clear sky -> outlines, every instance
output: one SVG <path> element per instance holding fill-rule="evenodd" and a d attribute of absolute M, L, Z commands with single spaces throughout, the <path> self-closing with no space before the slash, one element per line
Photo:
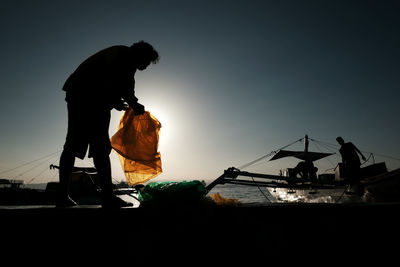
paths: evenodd
<path fill-rule="evenodd" d="M 203 179 L 208 181 L 218 177 L 226 167 L 242 165 L 308 134 L 312 138 L 336 144 L 335 138 L 340 134 L 347 141 L 352 141 L 362 150 L 400 158 L 399 122 L 400 52 L 400 6 L 398 1 L 303 1 L 299 0 L 287 1 L 150 1 L 83 1 L 25 1 L 1 1 L 0 16 L 1 41 L 0 46 L 0 146 L 0 171 L 61 150 L 65 140 L 67 115 L 62 86 L 66 79 L 83 60 L 101 49 L 117 44 L 128 45 L 140 40 L 148 41 L 159 51 L 161 58 L 159 64 L 150 66 L 146 71 L 136 73 L 136 93 L 139 101 L 162 122 L 160 146 L 164 172 L 158 179 Z M 112 154 L 114 178 L 124 180 L 117 157 Z M 114 134 L 122 112 L 113 111 L 110 134 Z M 277 171 L 262 161 L 254 169 L 273 174 Z M 36 182 L 45 182 L 58 177 L 51 173 L 38 177 Z M 332 158 L 334 165 L 339 158 Z"/>

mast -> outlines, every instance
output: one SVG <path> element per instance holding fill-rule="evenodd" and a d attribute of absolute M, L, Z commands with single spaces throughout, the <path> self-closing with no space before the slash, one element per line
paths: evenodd
<path fill-rule="evenodd" d="M 306 134 L 304 139 L 305 143 L 305 148 L 304 151 L 306 155 L 308 153 L 309 141 L 308 135 Z"/>

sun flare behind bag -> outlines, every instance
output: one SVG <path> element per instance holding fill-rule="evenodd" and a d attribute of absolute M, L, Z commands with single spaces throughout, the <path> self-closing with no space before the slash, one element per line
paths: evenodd
<path fill-rule="evenodd" d="M 142 115 L 135 115 L 133 109 L 128 109 L 122 116 L 116 133 L 112 136 L 111 141 L 113 149 L 117 152 L 128 183 L 130 186 L 140 184 L 154 178 L 162 172 L 161 161 L 161 157 L 158 151 L 159 133 L 161 127 L 161 123 L 147 111 Z"/>

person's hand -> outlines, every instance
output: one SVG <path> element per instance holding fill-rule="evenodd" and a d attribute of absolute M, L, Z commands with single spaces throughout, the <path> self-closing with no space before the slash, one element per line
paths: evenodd
<path fill-rule="evenodd" d="M 135 113 L 135 115 L 143 115 L 145 111 L 145 107 L 141 104 L 139 103 L 135 103 L 132 108 L 133 108 L 133 109 Z"/>
<path fill-rule="evenodd" d="M 118 103 L 114 105 L 114 108 L 119 111 L 125 110 L 123 111 L 125 111 L 129 109 L 129 107 L 127 103 L 123 101 L 122 101 L 118 102 Z"/>

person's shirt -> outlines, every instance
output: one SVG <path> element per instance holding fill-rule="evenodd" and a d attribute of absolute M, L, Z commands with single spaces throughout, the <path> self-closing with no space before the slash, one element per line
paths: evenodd
<path fill-rule="evenodd" d="M 360 160 L 358 155 L 357 154 L 356 150 L 357 150 L 354 144 L 350 142 L 346 142 L 348 143 L 344 143 L 339 150 L 340 154 L 341 154 L 343 163 L 355 163 L 360 164 Z"/>
<path fill-rule="evenodd" d="M 129 103 L 138 101 L 134 94 L 135 81 L 134 76 L 136 69 L 134 65 L 129 47 L 120 45 L 122 46 L 113 46 L 102 50 L 91 56 L 78 66 L 78 67 L 69 77 L 62 88 L 66 93 L 66 101 L 70 103 L 82 103 L 93 106 L 106 107 L 111 108 L 123 99 Z"/>

